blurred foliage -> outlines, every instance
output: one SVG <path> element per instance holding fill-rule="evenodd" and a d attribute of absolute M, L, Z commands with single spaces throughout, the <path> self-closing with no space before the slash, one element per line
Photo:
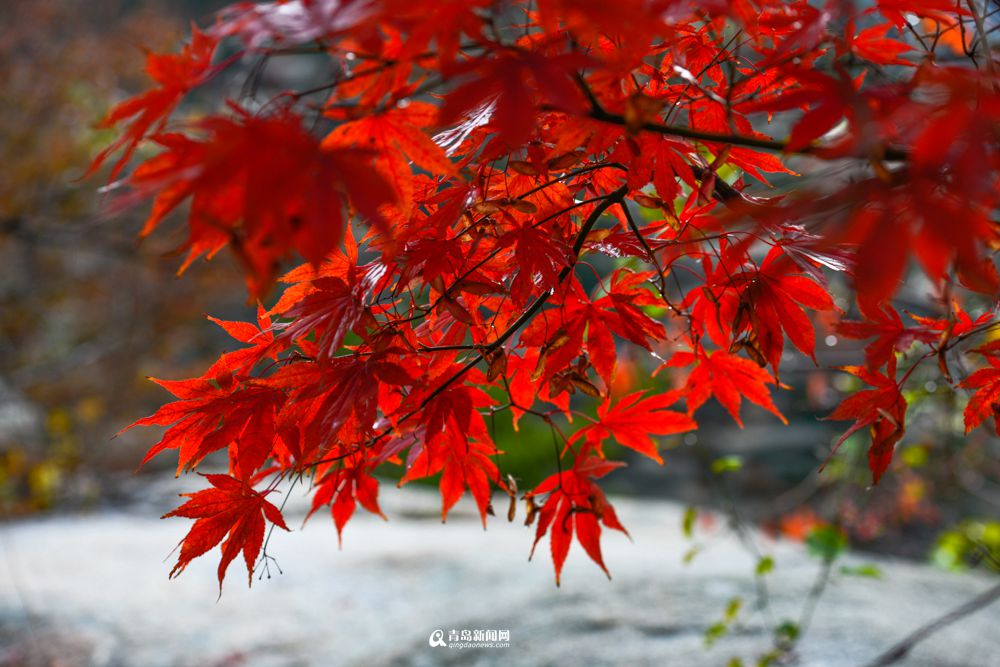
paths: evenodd
<path fill-rule="evenodd" d="M 48 508 L 63 499 L 87 503 L 97 495 L 100 478 L 107 470 L 133 470 L 148 442 L 127 435 L 111 443 L 114 432 L 155 408 L 164 395 L 145 376 L 181 377 L 200 368 L 210 355 L 232 343 L 201 317 L 206 312 L 240 318 L 248 309 L 231 298 L 240 291 L 238 273 L 222 262 L 212 271 L 193 271 L 189 281 L 173 281 L 175 263 L 162 259 L 181 240 L 180 236 L 135 247 L 142 211 L 111 220 L 102 215 L 101 175 L 81 181 L 92 156 L 109 138 L 94 126 L 112 104 L 146 87 L 143 48 L 172 50 L 186 30 L 188 17 L 174 2 L 37 0 L 0 3 L 0 84 L 5 94 L 0 109 L 0 157 L 4 165 L 0 186 L 0 326 L 0 511 L 9 514 Z M 203 3 L 188 3 L 188 10 L 205 11 Z"/>
<path fill-rule="evenodd" d="M 948 569 L 958 571 L 981 565 L 1000 574 L 1000 521 L 990 520 L 965 520 L 940 535 L 931 557 L 935 563 Z"/>
<path fill-rule="evenodd" d="M 842 530 L 830 525 L 820 525 L 811 530 L 804 540 L 810 554 L 826 562 L 831 562 L 844 552 L 848 546 L 848 538 Z"/>
<path fill-rule="evenodd" d="M 967 517 L 996 512 L 1000 505 L 1000 441 L 984 429 L 965 435 L 962 417 L 966 395 L 949 390 L 938 366 L 920 366 L 907 380 L 905 395 L 909 405 L 907 416 L 908 434 L 898 446 L 891 473 L 877 487 L 871 487 L 866 464 L 868 437 L 863 431 L 847 439 L 825 462 L 822 473 L 814 477 L 815 483 L 802 494 L 810 509 L 793 511 L 789 516 L 824 518 L 843 529 L 852 546 L 923 559 L 938 534 L 942 534 L 934 551 L 934 561 L 943 564 L 962 561 L 968 553 L 960 548 Z M 832 376 L 831 388 L 840 394 L 858 390 L 858 379 L 846 374 Z M 947 359 L 951 372 L 961 377 L 970 371 L 961 350 L 954 350 Z M 900 367 L 906 369 L 913 360 L 905 350 L 899 356 Z M 801 540 L 804 532 L 789 525 Z M 951 556 L 940 550 L 946 544 Z"/>
<path fill-rule="evenodd" d="M 166 49 L 180 37 L 182 25 L 150 7 L 142 6 L 123 12 L 123 2 L 89 2 L 62 0 L 4 3 L 0 15 L 0 84 L 4 91 L 4 104 L 0 106 L 0 148 L 5 159 L 4 179 L 0 180 L 0 206 L 6 227 L 42 215 L 66 221 L 88 214 L 92 187 L 71 185 L 70 179 L 80 177 L 94 150 L 109 137 L 92 129 L 95 122 L 104 113 L 110 101 L 122 95 L 122 89 L 136 90 L 143 85 L 141 45 Z"/>

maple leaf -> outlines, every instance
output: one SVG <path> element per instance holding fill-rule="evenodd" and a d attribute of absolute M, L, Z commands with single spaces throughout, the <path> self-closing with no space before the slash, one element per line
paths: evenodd
<path fill-rule="evenodd" d="M 966 15 L 967 11 L 962 6 L 947 0 L 876 0 L 877 10 L 884 16 L 891 21 L 895 27 L 902 29 L 906 23 L 905 13 L 913 14 L 919 17 L 933 18 L 940 17 L 950 18 L 956 13 Z"/>
<path fill-rule="evenodd" d="M 371 435 L 375 427 L 378 414 L 380 388 L 382 384 L 394 386 L 414 385 L 417 381 L 406 368 L 395 360 L 391 349 L 365 357 L 343 356 L 316 363 L 306 361 L 286 364 L 266 378 L 258 379 L 255 384 L 289 393 L 288 398 L 277 416 L 279 430 L 289 429 L 300 432 L 302 439 L 313 445 L 297 453 L 308 461 L 313 450 L 330 444 L 333 435 L 345 428 L 348 432 L 343 439 L 350 442 L 362 441 Z"/>
<path fill-rule="evenodd" d="M 468 386 L 452 386 L 435 397 L 426 405 L 424 440 L 410 456 L 406 472 L 399 485 L 441 472 L 439 486 L 442 499 L 442 521 L 446 520 L 448 511 L 454 506 L 468 488 L 476 503 L 484 529 L 490 502 L 490 482 L 505 488 L 493 457 L 498 453 L 490 438 L 478 409 L 496 403 L 484 391 Z"/>
<path fill-rule="evenodd" d="M 657 136 L 646 136 L 652 134 L 647 132 L 642 135 L 642 143 L 635 142 L 640 149 L 638 155 L 630 155 L 633 144 L 626 142 L 619 144 L 614 154 L 620 153 L 632 163 L 627 177 L 629 186 L 637 190 L 646 184 L 652 182 L 659 197 L 666 202 L 671 202 L 679 195 L 681 187 L 678 179 L 690 186 L 695 186 L 691 168 L 684 158 L 691 150 L 681 143 Z"/>
<path fill-rule="evenodd" d="M 208 454 L 233 445 L 233 467 L 244 477 L 249 477 L 269 457 L 276 435 L 274 421 L 276 412 L 284 403 L 285 395 L 263 386 L 247 386 L 235 380 L 229 372 L 225 374 L 180 381 L 152 380 L 182 400 L 164 405 L 154 415 L 138 420 L 122 431 L 138 426 L 169 426 L 160 441 L 150 449 L 140 465 L 144 465 L 157 455 L 169 449 L 178 449 L 178 463 L 177 474 L 186 469 L 194 469 Z M 219 366 L 214 366 L 212 370 L 219 371 Z"/>
<path fill-rule="evenodd" d="M 907 404 L 895 379 L 896 371 L 895 356 L 891 356 L 885 374 L 855 366 L 841 367 L 840 369 L 857 377 L 875 388 L 857 392 L 849 396 L 825 419 L 832 420 L 854 420 L 854 424 L 838 439 L 833 448 L 834 452 L 852 434 L 865 427 L 870 428 L 871 442 L 868 454 L 869 467 L 873 476 L 873 483 L 877 484 L 891 461 L 895 446 L 904 435 Z"/>
<path fill-rule="evenodd" d="M 323 505 L 330 504 L 331 513 L 338 535 L 338 544 L 342 545 L 342 537 L 343 529 L 353 515 L 358 503 L 369 512 L 387 520 L 378 504 L 379 481 L 355 459 L 360 457 L 347 458 L 347 464 L 324 475 L 317 484 L 310 511 L 307 519 Z"/>
<path fill-rule="evenodd" d="M 964 413 L 965 433 L 969 433 L 980 425 L 989 417 L 993 417 L 996 432 L 1000 436 L 1000 359 L 995 354 L 995 350 L 983 349 L 982 351 L 989 366 L 975 371 L 957 385 L 962 388 L 975 390 L 965 407 Z"/>
<path fill-rule="evenodd" d="M 203 253 L 211 256 L 228 244 L 246 266 L 251 294 L 260 297 L 275 279 L 279 261 L 295 250 L 317 266 L 345 235 L 347 192 L 353 205 L 373 224 L 385 225 L 378 207 L 392 199 L 387 185 L 375 171 L 358 167 L 362 154 L 352 149 L 325 149 L 304 129 L 299 118 L 288 111 L 269 117 L 254 117 L 238 109 L 236 119 L 213 117 L 199 123 L 208 138 L 199 141 L 180 135 L 158 135 L 156 139 L 166 150 L 139 166 L 126 182 L 140 196 L 156 194 L 152 212 L 141 233 L 148 236 L 171 211 L 190 198 L 189 237 L 181 248 L 189 251 L 180 272 Z"/>
<path fill-rule="evenodd" d="M 553 289 L 559 285 L 559 277 L 561 270 L 569 265 L 570 246 L 563 239 L 546 233 L 532 224 L 525 224 L 506 234 L 500 240 L 501 245 L 509 245 L 514 247 L 514 258 L 520 270 L 510 289 L 511 295 L 517 303 L 524 304 L 536 283 L 540 283 L 548 288 Z"/>
<path fill-rule="evenodd" d="M 667 15 L 659 10 L 657 5 L 638 0 L 625 0 L 620 4 L 611 5 L 595 0 L 541 0 L 537 3 L 540 23 L 547 33 L 559 34 L 564 30 L 568 31 L 583 43 L 597 42 L 606 35 L 614 33 L 624 49 L 630 44 L 645 44 L 662 24 Z"/>
<path fill-rule="evenodd" d="M 887 34 L 894 26 L 890 24 L 876 25 L 868 27 L 856 35 L 853 34 L 853 25 L 849 23 L 847 35 L 847 45 L 853 53 L 874 63 L 885 65 L 910 65 L 908 61 L 898 58 L 901 54 L 911 51 L 912 47 L 895 39 L 887 38 Z"/>
<path fill-rule="evenodd" d="M 324 360 L 331 359 L 341 347 L 346 335 L 353 330 L 363 330 L 375 320 L 364 302 L 366 285 L 359 281 L 352 285 L 344 280 L 334 277 L 324 277 L 311 281 L 312 290 L 295 303 L 286 305 L 280 313 L 290 321 L 280 325 L 283 337 L 293 340 L 310 334 L 314 335 L 320 358 Z"/>
<path fill-rule="evenodd" d="M 985 293 L 994 293 L 1000 281 L 992 262 L 983 260 L 984 245 L 994 243 L 998 237 L 985 212 L 974 206 L 968 207 L 956 196 L 940 190 L 933 181 L 917 177 L 909 188 L 887 189 L 879 182 L 868 183 L 867 202 L 853 212 L 843 233 L 843 241 L 859 245 L 855 270 L 855 283 L 859 304 L 864 312 L 874 312 L 895 293 L 911 254 L 921 263 L 931 280 L 943 281 L 952 263 L 967 286 Z"/>
<path fill-rule="evenodd" d="M 744 113 L 765 111 L 770 113 L 808 106 L 809 110 L 795 123 L 786 143 L 788 150 L 795 151 L 803 149 L 832 129 L 844 118 L 853 120 L 854 110 L 853 105 L 860 82 L 842 78 L 836 78 L 815 70 L 797 70 L 790 79 L 795 82 L 795 86 L 780 93 L 767 96 L 759 100 L 747 102 L 736 106 Z"/>
<path fill-rule="evenodd" d="M 190 89 L 207 81 L 215 71 L 210 66 L 217 44 L 217 39 L 193 27 L 191 40 L 179 54 L 163 54 L 147 53 L 146 73 L 157 83 L 158 87 L 119 103 L 112 108 L 98 125 L 103 128 L 112 128 L 124 123 L 127 127 L 115 140 L 94 158 L 86 175 L 94 173 L 113 154 L 119 150 L 125 149 L 111 170 L 110 180 L 114 180 L 134 153 L 139 144 L 149 135 L 160 131 L 166 123 L 167 119 Z"/>
<path fill-rule="evenodd" d="M 719 350 L 708 354 L 696 354 L 685 352 L 676 353 L 662 367 L 683 367 L 695 363 L 695 367 L 688 375 L 684 386 L 681 390 L 687 405 L 688 414 L 692 415 L 713 395 L 742 429 L 743 423 L 739 414 L 743 397 L 769 411 L 787 425 L 787 421 L 774 404 L 766 385 L 776 383 L 766 370 L 749 360 Z"/>
<path fill-rule="evenodd" d="M 594 307 L 603 311 L 603 321 L 611 330 L 622 338 L 651 351 L 650 341 L 662 340 L 665 336 L 665 329 L 661 323 L 653 319 L 641 309 L 645 306 L 663 307 L 663 302 L 652 293 L 647 282 L 655 276 L 655 272 L 636 272 L 620 268 L 612 274 L 604 296 L 594 302 Z"/>
<path fill-rule="evenodd" d="M 645 286 L 645 281 L 653 275 L 649 272 L 639 273 L 621 269 L 614 272 L 603 296 L 593 300 L 587 296 L 577 279 L 571 277 L 567 282 L 561 306 L 558 310 L 542 312 L 523 332 L 521 340 L 529 345 L 544 346 L 544 350 L 539 359 L 536 376 L 548 379 L 568 365 L 584 348 L 584 337 L 586 351 L 598 374 L 606 385 L 610 386 L 617 358 L 613 334 L 651 351 L 650 341 L 661 340 L 665 335 L 665 327 L 645 314 L 641 307 L 661 304 Z"/>
<path fill-rule="evenodd" d="M 848 338 L 861 340 L 876 337 L 865 348 L 866 361 L 870 369 L 875 370 L 888 364 L 896 351 L 903 352 L 916 341 L 931 342 L 940 336 L 927 326 L 911 327 L 904 326 L 902 319 L 896 310 L 889 305 L 884 305 L 865 321 L 842 320 L 836 324 L 836 332 Z"/>
<path fill-rule="evenodd" d="M 711 337 L 717 344 L 730 346 L 732 352 L 737 347 L 745 347 L 778 371 L 786 336 L 803 353 L 814 358 L 815 334 L 805 308 L 824 311 L 836 309 L 832 299 L 825 289 L 810 277 L 803 275 L 780 247 L 773 247 L 758 268 L 736 260 L 743 251 L 741 246 L 728 247 L 713 270 L 706 269 L 706 286 L 700 290 L 690 292 L 682 304 L 694 304 L 694 311 Z M 730 342 L 730 337 L 748 328 L 750 335 L 745 339 Z M 707 257 L 703 262 L 708 267 Z"/>
<path fill-rule="evenodd" d="M 222 556 L 218 569 L 220 592 L 225 574 L 230 564 L 242 550 L 248 573 L 248 582 L 251 583 L 255 564 L 263 543 L 265 528 L 265 520 L 283 529 L 288 530 L 279 509 L 265 498 L 268 493 L 256 492 L 246 481 L 219 474 L 204 475 L 213 488 L 185 495 L 190 500 L 162 517 L 180 517 L 197 519 L 181 543 L 181 550 L 178 560 L 170 574 L 171 578 L 180 574 L 193 559 L 206 553 L 225 539 L 222 548 Z"/>
<path fill-rule="evenodd" d="M 744 287 L 740 288 L 740 306 L 738 310 L 737 321 L 742 317 L 747 318 L 764 355 L 777 371 L 783 346 L 782 331 L 798 349 L 814 359 L 815 337 L 812 324 L 805 313 L 805 308 L 824 311 L 836 309 L 833 300 L 825 289 L 810 278 L 790 272 L 794 265 L 786 259 L 781 247 L 775 247 L 766 256 L 757 272 L 737 274 L 732 280 L 732 284 L 738 286 L 743 282 Z"/>
<path fill-rule="evenodd" d="M 548 495 L 538 513 L 538 524 L 530 558 L 543 537 L 549 533 L 552 558 L 555 570 L 556 586 L 560 584 L 561 572 L 570 548 L 570 544 L 574 535 L 589 557 L 601 568 L 610 580 L 610 574 L 604 562 L 600 545 L 601 525 L 628 534 L 619 521 L 613 508 L 600 488 L 593 480 L 605 476 L 614 469 L 625 464 L 605 461 L 595 457 L 579 458 L 573 468 L 550 476 L 525 496 L 532 504 L 538 496 Z"/>
<path fill-rule="evenodd" d="M 424 133 L 424 129 L 436 123 L 437 109 L 429 103 L 412 102 L 404 108 L 397 108 L 341 124 L 323 140 L 322 146 L 326 148 L 361 148 L 372 151 L 373 163 L 376 170 L 396 191 L 400 203 L 402 215 L 408 217 L 413 206 L 414 194 L 413 175 L 410 162 L 435 174 L 448 177 L 456 175 L 456 168 L 440 146 Z M 331 111 L 327 115 L 336 116 Z"/>
<path fill-rule="evenodd" d="M 271 318 L 262 305 L 258 303 L 257 320 L 256 326 L 249 322 L 225 321 L 209 316 L 208 319 L 221 327 L 237 341 L 250 345 L 250 347 L 223 354 L 217 362 L 206 372 L 206 376 L 215 378 L 225 383 L 226 374 L 247 374 L 258 362 L 267 357 L 276 361 L 278 354 L 286 348 L 283 342 L 275 340 Z"/>
<path fill-rule="evenodd" d="M 934 332 L 944 338 L 943 342 L 970 334 L 990 323 L 994 318 L 994 312 L 990 310 L 984 312 L 974 319 L 970 315 L 957 300 L 952 300 L 950 317 L 940 318 L 925 317 L 911 314 L 910 316 L 929 331 Z"/>
<path fill-rule="evenodd" d="M 563 391 L 554 393 L 550 383 L 544 383 L 539 387 L 537 383 L 536 370 L 539 366 L 539 360 L 540 352 L 535 348 L 530 348 L 522 356 L 515 354 L 508 355 L 506 369 L 509 375 L 507 388 L 512 400 L 517 406 L 512 407 L 513 423 L 515 431 L 519 429 L 519 420 L 524 413 L 524 409 L 531 409 L 536 399 L 555 405 L 564 412 L 568 412 L 570 393 Z"/>
<path fill-rule="evenodd" d="M 402 57 L 415 56 L 427 48 L 433 41 L 437 46 L 437 52 L 442 68 L 447 69 L 453 66 L 463 33 L 472 36 L 478 35 L 482 28 L 481 12 L 489 6 L 491 0 L 443 0 L 435 3 L 432 12 L 428 12 L 425 7 L 410 0 L 387 0 L 384 7 L 394 20 L 410 26 L 408 37 L 401 53 Z"/>
<path fill-rule="evenodd" d="M 551 56 L 524 50 L 508 50 L 488 58 L 477 59 L 464 64 L 456 65 L 450 73 L 454 76 L 472 76 L 470 80 L 458 86 L 446 96 L 441 112 L 441 123 L 446 125 L 456 122 L 465 114 L 474 111 L 487 102 L 496 101 L 490 124 L 496 127 L 502 140 L 509 146 L 517 146 L 527 138 L 534 126 L 534 115 L 531 111 L 536 108 L 533 92 L 561 110 L 580 113 L 584 107 L 581 96 L 572 79 L 573 72 L 587 66 L 592 61 L 582 54 L 574 53 Z M 526 82 L 531 82 L 535 89 L 525 86 Z"/>
<path fill-rule="evenodd" d="M 674 391 L 642 399 L 644 392 L 636 392 L 625 397 L 613 405 L 610 398 L 599 407 L 597 421 L 579 430 L 570 439 L 571 443 L 583 437 L 588 443 L 596 445 L 611 436 L 620 444 L 641 453 L 662 464 L 663 460 L 657 451 L 656 445 L 651 436 L 656 435 L 663 436 L 697 429 L 697 423 L 689 416 L 683 413 L 664 409 L 680 399 L 680 392 Z"/>

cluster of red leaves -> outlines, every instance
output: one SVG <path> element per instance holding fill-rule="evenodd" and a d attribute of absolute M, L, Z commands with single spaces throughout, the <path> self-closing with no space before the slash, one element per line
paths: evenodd
<path fill-rule="evenodd" d="M 941 293 L 998 292 L 991 250 L 1000 240 L 990 216 L 998 201 L 1000 95 L 992 66 L 942 65 L 934 52 L 955 47 L 942 33 L 976 28 L 967 11 L 937 0 L 885 0 L 868 9 L 799 0 L 520 2 L 388 0 L 286 0 L 234 4 L 177 56 L 150 54 L 148 70 L 158 87 L 115 107 L 104 121 L 123 135 L 95 159 L 94 169 L 121 150 L 113 178 L 143 142 L 160 147 L 119 184 L 134 196 L 154 198 L 144 235 L 159 227 L 168 213 L 187 203 L 187 261 L 228 247 L 242 260 L 252 298 L 267 299 L 284 261 L 297 254 L 308 262 L 283 276 L 284 294 L 255 324 L 219 322 L 245 348 L 226 354 L 199 379 L 160 383 L 179 399 L 139 423 L 170 427 L 148 457 L 176 448 L 179 470 L 195 469 L 212 452 L 227 450 L 230 471 L 174 513 L 196 519 L 174 572 L 224 539 L 220 577 L 241 548 L 252 571 L 265 519 L 284 528 L 280 514 L 252 485 L 304 478 L 312 480 L 313 512 L 328 505 L 339 533 L 359 505 L 380 516 L 376 468 L 402 465 L 401 483 L 439 475 L 443 518 L 468 489 L 485 524 L 494 492 L 518 494 L 484 415 L 542 418 L 558 438 L 559 472 L 523 495 L 539 541 L 548 534 L 558 579 L 573 537 L 602 569 L 601 525 L 625 532 L 596 482 L 620 464 L 605 459 L 605 444 L 612 440 L 662 463 L 655 437 L 697 429 L 696 413 L 713 398 L 740 424 L 744 398 L 785 421 L 772 396 L 788 347 L 815 361 L 814 315 L 839 316 L 829 280 L 855 286 L 861 320 L 843 320 L 839 333 L 868 342 L 865 365 L 845 369 L 873 387 L 850 396 L 830 417 L 854 422 L 845 436 L 868 427 L 873 479 L 883 476 L 905 428 L 904 382 L 917 363 L 936 357 L 949 381 L 947 353 L 993 326 L 992 313 L 974 320 L 961 309 L 906 325 L 891 302 L 912 256 Z M 287 91 L 256 107 L 236 105 L 168 129 L 168 119 L 188 92 L 247 58 L 293 57 L 319 51 L 332 63 L 333 78 L 307 90 Z M 853 180 L 766 198 L 766 173 L 794 177 L 783 158 L 796 154 L 859 164 Z M 627 344 L 657 359 L 675 386 L 665 393 L 619 393 L 620 349 Z M 976 391 L 965 413 L 969 430 L 1000 411 L 1000 347 L 979 347 L 990 365 L 959 384 Z M 898 379 L 898 355 L 916 343 L 926 352 Z M 227 62 L 212 65 L 213 52 L 223 39 L 243 49 Z M 584 422 L 567 438 L 558 424 Z"/>

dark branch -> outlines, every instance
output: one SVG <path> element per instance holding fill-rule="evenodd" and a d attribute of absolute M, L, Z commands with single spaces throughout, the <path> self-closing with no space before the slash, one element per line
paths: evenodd
<path fill-rule="evenodd" d="M 922 626 L 868 664 L 864 667 L 884 667 L 898 662 L 905 658 L 916 645 L 938 631 L 988 606 L 1000 598 L 1000 585 L 999 583 L 946 614 Z"/>
<path fill-rule="evenodd" d="M 480 352 L 444 381 L 425 397 L 418 406 L 401 417 L 395 424 L 401 424 L 419 413 L 434 399 L 486 358 L 488 354 L 499 348 L 533 318 L 552 295 L 551 291 L 538 297 L 526 311 L 519 317 L 493 342 L 480 348 Z M 628 191 L 628 186 L 622 186 L 604 197 L 587 218 L 577 234 L 572 250 L 571 264 L 562 269 L 557 279 L 560 284 L 569 276 L 575 266 L 590 231 L 607 209 L 623 200 Z M 354 449 L 350 452 L 310 463 L 302 467 L 308 468 L 339 460 L 358 450 Z M 393 432 L 394 426 L 390 425 L 370 440 L 367 445 L 372 445 Z"/>
<path fill-rule="evenodd" d="M 769 139 L 732 134 L 723 134 L 703 131 L 676 125 L 667 125 L 656 123 L 647 123 L 642 126 L 643 130 L 670 136 L 674 136 L 693 140 L 772 151 L 823 157 L 823 148 L 818 146 L 809 146 L 790 151 L 786 142 Z M 626 121 L 623 115 L 610 112 L 600 107 L 593 107 L 590 112 L 590 117 L 599 121 L 626 126 Z M 886 161 L 906 161 L 910 157 L 906 150 L 895 147 L 885 147 L 881 156 Z"/>

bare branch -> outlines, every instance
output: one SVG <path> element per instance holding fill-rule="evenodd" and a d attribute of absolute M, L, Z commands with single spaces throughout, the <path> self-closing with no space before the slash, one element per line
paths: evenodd
<path fill-rule="evenodd" d="M 946 614 L 922 626 L 872 661 L 864 667 L 884 667 L 898 662 L 905 658 L 915 646 L 935 633 L 960 620 L 990 605 L 1000 597 L 1000 585 L 999 583 Z"/>

